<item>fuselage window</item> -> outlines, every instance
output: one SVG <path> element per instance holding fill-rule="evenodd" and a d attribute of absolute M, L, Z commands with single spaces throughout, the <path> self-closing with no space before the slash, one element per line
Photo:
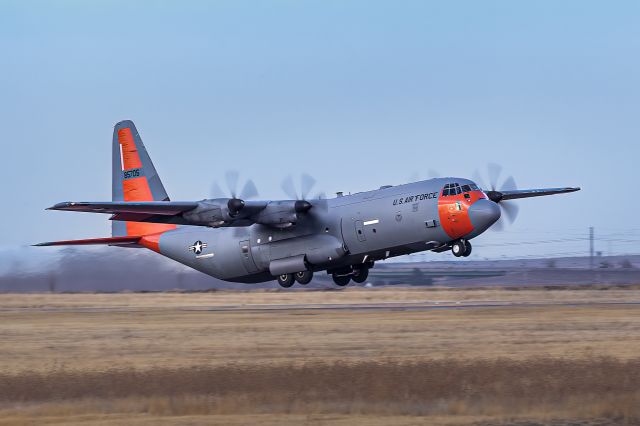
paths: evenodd
<path fill-rule="evenodd" d="M 462 191 L 464 192 L 468 192 L 472 190 L 471 189 L 469 185 L 463 185 L 462 187 Z"/>

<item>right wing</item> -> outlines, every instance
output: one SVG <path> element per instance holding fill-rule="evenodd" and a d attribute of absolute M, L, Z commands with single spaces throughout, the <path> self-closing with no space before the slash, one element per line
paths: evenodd
<path fill-rule="evenodd" d="M 561 188 L 550 188 L 536 189 L 514 190 L 507 190 L 499 191 L 502 195 L 502 200 L 507 200 L 525 198 L 543 196 L 575 192 L 581 189 L 578 187 L 565 187 Z"/>

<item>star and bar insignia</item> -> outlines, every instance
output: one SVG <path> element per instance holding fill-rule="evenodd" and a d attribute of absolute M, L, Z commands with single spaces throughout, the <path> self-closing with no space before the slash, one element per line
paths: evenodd
<path fill-rule="evenodd" d="M 197 255 L 201 254 L 204 248 L 205 249 L 207 247 L 207 243 L 204 243 L 199 240 L 189 247 L 189 250 L 193 252 Z"/>

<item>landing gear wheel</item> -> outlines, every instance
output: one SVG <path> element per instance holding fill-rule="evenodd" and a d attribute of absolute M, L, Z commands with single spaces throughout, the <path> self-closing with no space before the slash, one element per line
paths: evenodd
<path fill-rule="evenodd" d="M 291 274 L 282 274 L 277 277 L 278 284 L 282 287 L 287 288 L 291 287 L 294 283 L 294 276 Z"/>
<path fill-rule="evenodd" d="M 299 284 L 304 285 L 308 284 L 312 280 L 313 276 L 313 271 L 301 271 L 303 272 L 298 272 L 294 274 L 295 279 Z"/>
<path fill-rule="evenodd" d="M 464 257 L 468 257 L 471 254 L 472 250 L 472 246 L 470 242 L 468 240 L 465 245 L 466 245 L 466 248 L 463 254 Z"/>
<path fill-rule="evenodd" d="M 348 285 L 348 284 L 351 279 L 352 278 L 348 275 L 339 275 L 333 274 L 332 277 L 335 284 L 339 286 L 344 286 Z"/>
<path fill-rule="evenodd" d="M 356 269 L 355 268 L 354 273 L 351 278 L 353 281 L 360 284 L 365 282 L 367 280 L 369 272 L 369 268 L 363 267 L 364 268 Z"/>
<path fill-rule="evenodd" d="M 466 250 L 466 245 L 463 240 L 459 240 L 455 242 L 454 242 L 452 246 L 452 252 L 454 256 L 459 257 L 463 256 Z"/>

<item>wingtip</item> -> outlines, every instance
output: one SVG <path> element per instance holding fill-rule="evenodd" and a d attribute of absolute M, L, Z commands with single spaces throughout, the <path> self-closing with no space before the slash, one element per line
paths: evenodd
<path fill-rule="evenodd" d="M 46 208 L 46 210 L 62 210 L 69 207 L 70 207 L 77 203 L 68 201 L 66 202 L 61 202 L 57 203 L 50 207 Z"/>

